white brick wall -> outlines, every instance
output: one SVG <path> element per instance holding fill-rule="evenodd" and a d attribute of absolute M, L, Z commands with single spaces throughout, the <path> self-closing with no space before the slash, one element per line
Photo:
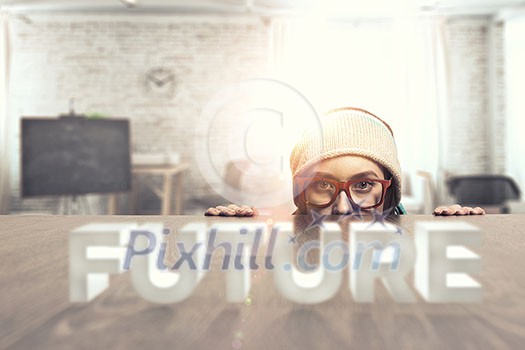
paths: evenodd
<path fill-rule="evenodd" d="M 492 127 L 491 132 L 493 141 L 492 146 L 493 155 L 492 160 L 492 173 L 504 173 L 505 169 L 505 133 L 506 127 L 505 123 L 506 107 L 505 70 L 504 43 L 504 25 L 500 23 L 495 26 L 493 33 L 494 37 L 493 41 L 495 50 L 494 85 L 491 87 L 494 92 L 494 111 L 492 117 Z"/>
<path fill-rule="evenodd" d="M 464 174 L 495 172 L 502 172 L 504 165 L 504 149 L 503 145 L 504 119 L 504 73 L 503 50 L 503 32 L 501 26 L 497 26 L 493 32 L 494 38 L 489 38 L 491 22 L 490 18 L 471 18 L 460 17 L 449 19 L 447 23 L 447 38 L 449 45 L 450 94 L 449 107 L 449 129 L 445 133 L 450 149 L 456 149 L 445 157 L 446 161 L 445 168 L 449 173 Z M 494 62 L 495 76 L 495 84 L 491 87 L 489 76 L 489 52 L 491 43 L 495 44 L 496 53 Z M 495 89 L 495 103 L 497 112 L 492 116 L 489 100 L 491 89 Z"/>
<path fill-rule="evenodd" d="M 449 50 L 452 54 L 449 56 L 450 72 L 449 129 L 445 133 L 452 150 L 457 150 L 445 156 L 447 163 L 445 167 L 450 173 L 477 173 L 486 171 L 489 158 L 489 150 L 487 146 L 486 116 L 489 111 L 487 102 L 488 90 L 487 61 L 488 43 L 487 32 L 487 19 L 452 19 L 448 21 L 447 30 Z"/>
<path fill-rule="evenodd" d="M 247 78 L 265 76 L 268 64 L 268 28 L 261 19 L 253 17 L 119 17 L 115 18 L 103 17 L 54 16 L 46 17 L 31 16 L 31 23 L 16 21 L 13 28 L 14 37 L 11 116 L 18 137 L 18 117 L 23 116 L 49 116 L 67 112 L 69 98 L 75 98 L 77 112 L 95 112 L 131 118 L 133 150 L 140 152 L 180 152 L 182 160 L 193 163 L 186 180 L 192 190 L 188 195 L 202 195 L 210 193 L 193 161 L 193 135 L 194 125 L 205 103 L 220 89 L 226 85 Z M 18 139 L 12 147 L 13 163 L 12 175 L 13 183 L 12 206 L 14 210 L 27 208 L 45 209 L 53 206 L 55 202 L 46 200 L 20 200 L 18 194 Z M 146 72 L 157 67 L 163 67 L 175 73 L 175 91 L 152 87 L 146 80 Z"/>

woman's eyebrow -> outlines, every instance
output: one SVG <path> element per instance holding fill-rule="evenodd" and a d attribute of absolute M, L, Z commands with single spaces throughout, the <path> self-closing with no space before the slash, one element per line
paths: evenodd
<path fill-rule="evenodd" d="M 360 178 L 364 178 L 371 177 L 379 179 L 379 177 L 374 171 L 370 170 L 369 171 L 365 171 L 355 174 L 350 177 L 349 177 L 347 181 Z M 336 180 L 336 181 L 340 181 L 340 179 L 336 178 L 336 177 L 329 173 L 323 172 L 316 172 L 312 175 L 319 177 Z"/>
<path fill-rule="evenodd" d="M 379 177 L 374 171 L 370 170 L 368 171 L 366 171 L 355 174 L 350 177 L 349 180 L 351 180 L 359 178 L 375 177 L 375 178 L 379 179 Z"/>
<path fill-rule="evenodd" d="M 324 172 L 316 172 L 312 175 L 315 177 L 319 177 L 331 179 L 338 181 L 340 180 L 331 174 Z"/>

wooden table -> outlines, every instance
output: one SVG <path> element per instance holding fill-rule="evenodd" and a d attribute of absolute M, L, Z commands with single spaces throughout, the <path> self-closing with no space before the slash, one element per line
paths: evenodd
<path fill-rule="evenodd" d="M 169 165 L 134 165 L 131 172 L 133 177 L 131 205 L 132 212 L 135 213 L 138 193 L 138 182 L 136 178 L 139 175 L 158 175 L 162 176 L 162 188 L 157 188 L 156 184 L 146 183 L 150 188 L 161 201 L 161 215 L 171 215 L 172 189 L 175 187 L 175 209 L 174 214 L 178 215 L 183 213 L 183 174 L 190 166 L 185 163 Z M 108 200 L 108 214 L 113 215 L 117 214 L 117 194 L 110 194 Z M 173 184 L 173 178 L 175 175 L 175 186 Z"/>
<path fill-rule="evenodd" d="M 525 254 L 525 215 L 488 215 L 471 217 L 402 216 L 395 222 L 410 235 L 416 220 L 466 221 L 480 227 L 484 233 L 484 243 L 477 251 L 482 257 L 482 271 L 478 279 L 483 287 L 483 302 L 475 304 L 430 304 L 419 297 L 416 304 L 396 304 L 383 288 L 378 288 L 375 303 L 355 303 L 348 288 L 346 275 L 342 287 L 333 299 L 317 305 L 302 305 L 291 302 L 281 296 L 275 287 L 271 272 L 258 271 L 252 279 L 251 303 L 230 304 L 226 302 L 224 276 L 221 271 L 210 271 L 189 298 L 179 303 L 164 305 L 151 303 L 137 296 L 132 285 L 129 272 L 111 278 L 110 287 L 90 303 L 71 303 L 68 299 L 68 234 L 74 228 L 92 222 L 160 222 L 174 231 L 189 222 L 246 222 L 265 221 L 269 218 L 210 218 L 186 216 L 137 216 L 133 217 L 83 216 L 0 216 L 0 302 L 0 349 L 230 349 L 234 348 L 251 349 L 338 349 L 349 348 L 372 349 L 521 349 L 525 343 L 525 274 L 523 270 Z M 169 240 L 177 238 L 172 234 Z"/>

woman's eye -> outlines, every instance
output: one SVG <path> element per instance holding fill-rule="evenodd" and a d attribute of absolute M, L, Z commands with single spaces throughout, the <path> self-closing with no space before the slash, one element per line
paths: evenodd
<path fill-rule="evenodd" d="M 363 181 L 356 184 L 356 185 L 358 189 L 363 190 L 368 189 L 372 184 L 368 182 Z"/>
<path fill-rule="evenodd" d="M 321 190 L 326 190 L 331 189 L 332 185 L 328 182 L 326 181 L 318 181 L 317 184 L 317 188 Z"/>

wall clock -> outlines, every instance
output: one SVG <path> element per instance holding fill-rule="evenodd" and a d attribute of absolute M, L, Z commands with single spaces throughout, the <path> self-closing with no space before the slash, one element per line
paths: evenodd
<path fill-rule="evenodd" d="M 163 67 L 157 67 L 149 69 L 146 73 L 145 78 L 145 85 L 147 93 L 153 96 L 157 96 L 167 98 L 173 98 L 175 94 L 176 83 L 175 74 L 171 69 Z"/>

